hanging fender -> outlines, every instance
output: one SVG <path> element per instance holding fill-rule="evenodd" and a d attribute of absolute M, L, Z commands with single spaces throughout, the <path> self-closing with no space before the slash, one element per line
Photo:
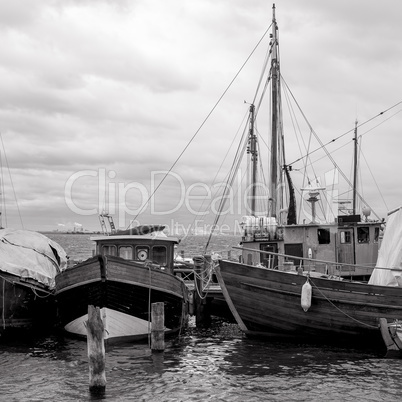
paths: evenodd
<path fill-rule="evenodd" d="M 311 306 L 312 292 L 312 287 L 309 281 L 308 277 L 305 283 L 302 287 L 301 298 L 301 306 L 306 313 Z"/>

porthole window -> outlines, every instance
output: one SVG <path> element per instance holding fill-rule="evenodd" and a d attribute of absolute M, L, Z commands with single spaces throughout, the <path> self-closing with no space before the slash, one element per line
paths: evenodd
<path fill-rule="evenodd" d="M 146 261 L 148 258 L 149 260 L 149 247 L 145 246 L 137 246 L 135 252 L 135 259 L 139 260 L 140 261 Z"/>

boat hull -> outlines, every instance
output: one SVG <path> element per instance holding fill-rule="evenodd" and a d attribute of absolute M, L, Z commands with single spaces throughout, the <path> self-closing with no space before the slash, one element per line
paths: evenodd
<path fill-rule="evenodd" d="M 394 319 L 402 319 L 402 289 L 315 277 L 309 279 L 312 289 L 311 307 L 305 312 L 301 306 L 302 288 L 308 277 L 296 273 L 252 266 L 225 260 L 221 260 L 216 270 L 217 277 L 229 305 L 243 331 L 249 334 L 269 335 L 282 337 L 287 336 L 314 340 L 337 341 L 349 340 L 353 338 L 359 341 L 373 342 L 375 337 L 380 343 L 379 318 Z"/>
<path fill-rule="evenodd" d="M 104 321 L 105 329 L 105 339 L 122 340 L 134 340 L 147 337 L 151 329 L 150 314 L 151 304 L 157 302 L 164 302 L 164 308 L 166 332 L 171 333 L 179 331 L 185 321 L 187 312 L 187 290 L 183 281 L 171 274 L 160 269 L 120 258 L 107 256 L 109 257 L 94 257 L 62 272 L 56 276 L 56 298 L 60 323 L 68 333 L 82 336 L 86 336 L 85 322 L 87 319 L 88 305 L 92 305 L 102 308 L 101 315 Z"/>
<path fill-rule="evenodd" d="M 40 331 L 50 329 L 54 323 L 55 315 L 55 308 L 54 295 L 49 291 L 48 287 L 40 284 L 28 279 L 24 280 L 17 276 L 4 272 L 0 272 L 0 335 L 3 337 L 10 334 L 14 335 L 16 332 L 35 331 Z"/>

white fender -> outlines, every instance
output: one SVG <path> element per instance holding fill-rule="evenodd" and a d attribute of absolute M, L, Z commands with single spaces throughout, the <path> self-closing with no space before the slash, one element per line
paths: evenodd
<path fill-rule="evenodd" d="M 307 280 L 305 284 L 304 284 L 302 288 L 301 299 L 301 306 L 306 313 L 311 306 L 312 292 L 312 287 L 309 282 L 309 281 L 308 277 Z"/>

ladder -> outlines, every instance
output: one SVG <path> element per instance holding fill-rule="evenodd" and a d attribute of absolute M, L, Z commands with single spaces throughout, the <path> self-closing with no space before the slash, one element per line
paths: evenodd
<path fill-rule="evenodd" d="M 101 224 L 102 231 L 104 235 L 108 235 L 114 233 L 116 231 L 112 216 L 106 213 L 103 213 L 99 215 L 100 224 Z M 105 217 L 107 219 L 110 229 L 110 233 L 105 221 Z"/>

